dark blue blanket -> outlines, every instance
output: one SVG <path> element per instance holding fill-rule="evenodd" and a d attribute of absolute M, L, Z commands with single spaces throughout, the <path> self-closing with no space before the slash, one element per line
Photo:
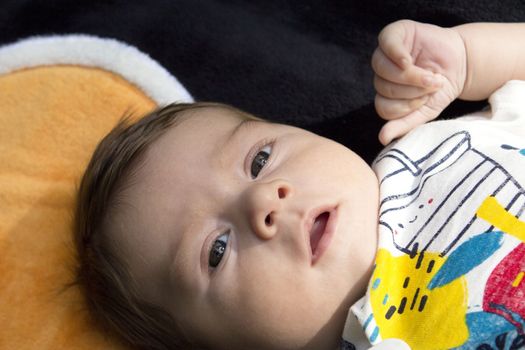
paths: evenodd
<path fill-rule="evenodd" d="M 476 21 L 525 21 L 525 3 L 521 0 L 492 1 L 488 0 L 469 1 L 465 0 L 454 1 L 338 0 L 150 0 L 2 0 L 0 4 L 0 45 L 33 35 L 72 33 L 85 33 L 122 40 L 149 54 L 175 75 L 197 100 L 208 100 L 230 103 L 267 119 L 299 125 L 348 145 L 369 162 L 381 148 L 376 136 L 381 124 L 373 108 L 372 74 L 369 63 L 380 28 L 397 19 L 407 18 L 447 26 Z M 457 102 L 445 111 L 444 116 L 452 116 L 479 108 L 483 104 Z"/>

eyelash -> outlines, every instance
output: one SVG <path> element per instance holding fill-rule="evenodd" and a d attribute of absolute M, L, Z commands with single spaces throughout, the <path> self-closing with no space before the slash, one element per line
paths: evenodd
<path fill-rule="evenodd" d="M 257 178 L 259 176 L 253 177 L 251 174 L 251 167 L 256 157 L 264 148 L 268 146 L 271 147 L 271 151 L 266 162 L 264 166 L 260 171 L 262 171 L 269 163 L 272 158 L 273 151 L 275 140 L 276 139 L 264 139 L 260 141 L 250 150 L 250 151 L 247 158 L 249 162 L 246 165 L 247 172 L 252 180 Z"/>
<path fill-rule="evenodd" d="M 211 271 L 214 271 L 221 263 L 224 257 L 227 248 L 229 243 L 231 232 L 230 230 L 226 230 L 220 234 L 215 238 L 211 241 L 211 244 L 208 250 L 208 266 Z M 216 254 L 214 257 L 215 250 L 214 250 L 216 242 L 220 242 L 224 243 L 219 245 L 220 257 L 214 266 L 212 266 L 212 258 L 216 257 Z M 227 236 L 226 240 L 224 241 L 220 239 L 224 236 Z"/>

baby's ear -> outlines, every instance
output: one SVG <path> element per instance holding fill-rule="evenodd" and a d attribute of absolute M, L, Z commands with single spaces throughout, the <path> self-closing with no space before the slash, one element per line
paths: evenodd
<path fill-rule="evenodd" d="M 411 350 L 411 349 L 408 344 L 403 341 L 404 340 L 394 338 L 390 338 L 390 339 L 383 340 L 383 341 L 369 349 L 370 350 Z"/>

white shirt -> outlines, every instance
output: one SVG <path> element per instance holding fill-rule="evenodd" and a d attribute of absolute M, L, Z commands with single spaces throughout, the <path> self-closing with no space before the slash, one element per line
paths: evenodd
<path fill-rule="evenodd" d="M 484 343 L 496 349 L 496 342 L 525 347 L 525 337 L 519 335 L 525 324 L 525 213 L 525 134 L 525 81 L 510 81 L 489 98 L 491 109 L 458 119 L 433 122 L 420 126 L 382 151 L 373 164 L 380 183 L 379 242 L 374 271 L 365 296 L 351 307 L 342 339 L 348 348 L 365 349 L 387 338 L 403 339 L 413 349 L 440 349 L 458 347 L 474 348 Z"/>

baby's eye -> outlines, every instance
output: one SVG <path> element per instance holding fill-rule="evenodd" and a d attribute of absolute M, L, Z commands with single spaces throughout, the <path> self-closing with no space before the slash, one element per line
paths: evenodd
<path fill-rule="evenodd" d="M 253 179 L 257 178 L 258 175 L 267 162 L 270 156 L 272 148 L 271 145 L 266 145 L 259 151 L 253 159 L 252 161 L 251 168 L 251 175 Z"/>
<path fill-rule="evenodd" d="M 210 250 L 209 257 L 209 266 L 213 268 L 217 267 L 221 261 L 227 246 L 227 244 L 229 237 L 229 230 L 219 236 L 214 242 Z"/>

